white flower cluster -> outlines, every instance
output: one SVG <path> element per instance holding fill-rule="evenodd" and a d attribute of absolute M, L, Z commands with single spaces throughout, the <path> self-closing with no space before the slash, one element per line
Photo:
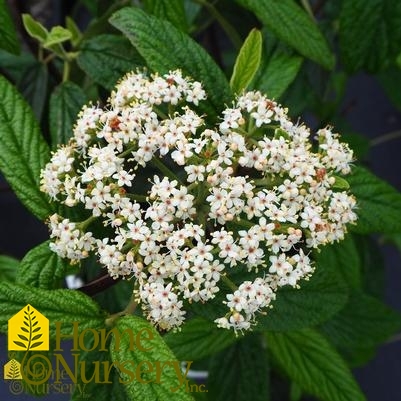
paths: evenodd
<path fill-rule="evenodd" d="M 352 151 L 328 128 L 320 129 L 314 138 L 306 126 L 292 123 L 285 109 L 259 92 L 248 92 L 238 97 L 231 107 L 225 109 L 216 127 L 209 126 L 195 110 L 198 103 L 207 97 L 200 83 L 184 77 L 178 69 L 163 76 L 138 72 L 130 73 L 120 81 L 110 98 L 108 108 L 104 109 L 91 105 L 83 108 L 74 129 L 74 135 L 68 144 L 59 148 L 41 174 L 41 189 L 53 199 L 69 207 L 82 206 L 89 211 L 90 217 L 85 221 L 77 224 L 56 215 L 50 218 L 52 250 L 76 262 L 94 252 L 113 278 L 135 278 L 134 293 L 148 319 L 163 330 L 179 327 L 185 319 L 184 304 L 194 302 L 205 302 L 215 297 L 221 287 L 220 282 L 233 289 L 233 294 L 226 294 L 227 314 L 215 320 L 219 326 L 236 330 L 249 329 L 256 321 L 256 314 L 270 306 L 279 287 L 287 285 L 298 287 L 301 279 L 309 277 L 314 269 L 307 251 L 342 239 L 347 230 L 346 225 L 356 221 L 355 198 L 337 184 L 345 180 L 339 177 L 348 174 L 353 157 Z M 106 235 L 86 232 L 86 227 L 97 221 L 103 223 Z M 233 272 L 256 275 L 253 281 L 235 282 L 230 278 Z"/>

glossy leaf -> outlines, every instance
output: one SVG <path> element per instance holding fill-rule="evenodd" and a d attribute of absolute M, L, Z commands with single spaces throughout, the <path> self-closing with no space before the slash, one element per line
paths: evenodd
<path fill-rule="evenodd" d="M 262 36 L 260 30 L 253 29 L 249 34 L 242 46 L 235 62 L 233 72 L 230 81 L 230 85 L 233 92 L 239 94 L 248 87 L 258 70 L 261 61 L 262 45 Z"/>
<path fill-rule="evenodd" d="M 28 14 L 23 14 L 22 17 L 22 21 L 25 29 L 31 37 L 32 37 L 42 43 L 46 40 L 48 33 L 47 29 L 39 22 L 35 20 L 34 20 L 32 16 Z"/>

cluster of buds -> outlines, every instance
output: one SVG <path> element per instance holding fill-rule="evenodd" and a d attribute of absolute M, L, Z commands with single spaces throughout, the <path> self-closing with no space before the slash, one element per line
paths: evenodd
<path fill-rule="evenodd" d="M 96 254 L 99 261 L 113 278 L 125 278 L 134 280 L 134 294 L 148 319 L 163 330 L 179 327 L 185 319 L 185 303 L 206 302 L 221 292 L 222 282 L 234 292 L 225 295 L 226 315 L 215 320 L 219 327 L 247 330 L 256 322 L 258 313 L 271 306 L 278 288 L 285 286 L 299 287 L 300 280 L 308 278 L 315 268 L 309 255 L 311 250 L 342 239 L 347 231 L 347 225 L 356 221 L 355 198 L 345 189 L 343 176 L 349 174 L 353 153 L 329 127 L 319 130 L 314 136 L 303 124 L 295 124 L 287 117 L 287 110 L 257 91 L 243 93 L 222 114 L 216 126 L 207 125 L 206 116 L 197 114 L 197 105 L 207 97 L 201 85 L 176 70 L 162 76 L 138 72 L 129 73 L 116 86 L 105 109 L 92 105 L 84 107 L 78 117 L 71 140 L 52 154 L 51 160 L 41 173 L 41 188 L 53 200 L 72 208 L 78 207 L 87 209 L 90 216 L 85 222 L 74 223 L 56 214 L 50 218 L 52 250 L 76 263 L 92 254 Z M 236 282 L 232 275 L 239 271 L 246 272 L 254 281 Z M 85 229 L 95 222 L 104 224 L 103 234 L 91 233 Z"/>

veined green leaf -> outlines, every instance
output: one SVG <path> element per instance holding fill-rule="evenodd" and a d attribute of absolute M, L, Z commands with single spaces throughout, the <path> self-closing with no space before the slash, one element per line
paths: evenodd
<path fill-rule="evenodd" d="M 171 332 L 162 337 L 163 339 L 174 353 L 177 359 L 192 361 L 202 359 L 211 354 L 216 353 L 227 347 L 233 343 L 238 339 L 232 331 L 217 328 L 216 324 L 205 319 L 199 318 L 195 318 L 185 322 L 181 330 L 175 333 Z"/>
<path fill-rule="evenodd" d="M 178 29 L 185 32 L 188 30 L 188 27 L 184 5 L 184 0 L 143 0 L 144 8 L 147 13 L 155 16 L 158 18 L 169 21 L 171 23 Z"/>
<path fill-rule="evenodd" d="M 270 332 L 266 333 L 268 348 L 274 356 L 278 363 L 291 379 L 307 392 L 316 396 L 323 401 L 363 401 L 365 398 L 344 361 L 338 353 L 322 335 L 313 329 L 302 329 L 304 330 L 281 333 Z"/>
<path fill-rule="evenodd" d="M 67 81 L 60 84 L 53 92 L 50 99 L 50 107 L 49 120 L 52 143 L 52 147 L 54 148 L 59 144 L 66 144 L 73 133 L 72 130 L 78 114 L 80 110 L 87 100 L 84 92 L 81 87 L 69 81 Z"/>
<path fill-rule="evenodd" d="M 114 367 L 110 368 L 112 365 L 111 356 L 109 352 L 95 350 L 86 352 L 80 352 L 79 361 L 85 363 L 79 363 L 78 367 L 77 382 L 74 386 L 74 393 L 72 394 L 71 401 L 87 401 L 92 396 L 96 395 L 96 401 L 127 401 L 127 395 L 124 386 L 119 383 L 119 375 L 117 371 Z M 100 383 L 95 380 L 91 380 L 86 384 L 83 379 L 89 380 L 95 374 L 99 374 Z M 87 341 L 86 346 L 88 350 L 93 348 L 93 338 L 91 342 Z"/>
<path fill-rule="evenodd" d="M 262 22 L 271 31 L 281 40 L 295 49 L 304 56 L 318 63 L 328 69 L 334 68 L 334 57 L 328 45 L 326 40 L 316 24 L 306 12 L 293 0 L 237 0 L 237 2 L 254 13 Z"/>
<path fill-rule="evenodd" d="M 71 39 L 72 37 L 72 33 L 67 29 L 61 26 L 54 26 L 48 34 L 45 41 L 44 40 L 43 46 L 46 48 L 50 48 L 55 45 L 60 44 Z"/>
<path fill-rule="evenodd" d="M 37 40 L 41 43 L 42 43 L 46 40 L 48 33 L 47 29 L 39 22 L 35 20 L 34 20 L 32 16 L 28 14 L 23 14 L 22 17 L 23 24 L 25 29 L 31 37 L 35 38 Z"/>
<path fill-rule="evenodd" d="M 235 93 L 239 93 L 248 87 L 258 70 L 261 61 L 262 45 L 262 36 L 260 30 L 253 29 L 249 34 L 242 46 L 236 60 L 230 82 L 231 89 Z"/>
<path fill-rule="evenodd" d="M 36 65 L 38 61 L 34 58 L 32 54 L 22 51 L 18 56 L 7 52 L 3 50 L 0 50 L 0 67 L 6 75 L 8 77 L 14 82 L 20 81 L 23 76 L 32 68 Z"/>
<path fill-rule="evenodd" d="M 37 120 L 40 121 L 42 117 L 47 96 L 48 78 L 48 72 L 46 67 L 42 62 L 37 61 L 29 67 L 31 68 L 25 70 L 25 73 L 21 76 L 16 85 L 18 89 L 30 105 L 34 113 Z"/>
<path fill-rule="evenodd" d="M 67 336 L 71 336 L 74 330 L 72 322 L 79 322 L 78 333 L 88 328 L 95 329 L 104 327 L 105 314 L 91 298 L 78 291 L 64 289 L 48 290 L 35 288 L 29 285 L 14 284 L 4 282 L 0 284 L 0 332 L 7 333 L 7 320 L 28 304 L 32 305 L 36 309 L 43 314 L 52 322 L 61 322 L 60 334 Z M 50 324 L 50 337 L 54 338 L 56 328 L 54 324 Z"/>
<path fill-rule="evenodd" d="M 256 319 L 258 324 L 252 329 L 256 331 L 278 331 L 297 330 L 306 327 L 310 327 L 321 323 L 327 320 L 334 315 L 346 304 L 348 297 L 348 287 L 339 276 L 338 272 L 325 268 L 325 266 L 317 267 L 315 273 L 308 281 L 304 280 L 300 282 L 300 290 L 287 286 L 280 288 L 277 293 L 277 298 L 272 304 L 273 308 L 265 310 L 266 314 L 257 314 Z M 224 316 L 228 311 L 226 305 L 222 301 L 226 299 L 222 290 L 215 298 L 204 304 L 192 303 L 191 308 L 195 314 L 209 320 L 213 321 L 217 318 Z M 238 277 L 231 275 L 229 277 L 236 283 L 243 282 L 243 276 Z M 228 288 L 226 292 L 232 292 Z"/>
<path fill-rule="evenodd" d="M 0 255 L 0 282 L 6 281 L 10 282 L 14 282 L 16 277 L 20 261 L 12 257 L 4 255 Z"/>
<path fill-rule="evenodd" d="M 270 99 L 277 99 L 281 97 L 289 86 L 295 79 L 302 65 L 303 60 L 302 56 L 291 54 L 277 48 L 272 55 L 266 60 L 263 63 L 254 85 L 255 88 L 267 94 Z"/>
<path fill-rule="evenodd" d="M 323 268 L 338 272 L 343 277 L 343 281 L 353 288 L 361 288 L 361 262 L 357 246 L 352 235 L 348 234 L 345 239 L 337 243 L 331 244 L 323 247 L 319 253 L 316 252 L 315 261 L 318 268 L 323 267 Z"/>
<path fill-rule="evenodd" d="M 29 251 L 22 260 L 18 271 L 17 280 L 17 284 L 24 284 L 43 289 L 55 289 L 59 287 L 61 281 L 66 274 L 68 265 L 66 261 L 62 259 L 56 254 L 50 250 L 49 245 L 50 241 L 46 241 Z"/>
<path fill-rule="evenodd" d="M 231 93 L 229 85 L 221 69 L 217 66 L 208 53 L 187 35 L 177 29 L 167 21 L 163 21 L 148 15 L 138 8 L 125 8 L 115 13 L 110 19 L 110 23 L 126 35 L 144 58 L 150 68 L 161 73 L 178 68 L 182 70 L 184 74 L 202 82 L 208 96 L 207 100 L 200 103 L 199 108 L 210 116 L 216 116 L 231 99 Z"/>
<path fill-rule="evenodd" d="M 82 34 L 79 28 L 75 22 L 71 17 L 67 16 L 66 19 L 66 27 L 71 33 L 71 44 L 72 42 L 73 46 L 77 46 L 80 41 L 82 38 Z"/>
<path fill-rule="evenodd" d="M 253 335 L 251 334 L 241 339 L 227 350 L 219 354 L 213 356 L 210 363 L 209 376 L 206 386 L 207 388 L 209 399 L 215 401 L 224 401 L 228 400 L 233 401 L 264 401 L 269 400 L 270 395 L 269 386 L 269 367 L 267 351 L 263 343 L 260 335 Z"/>
<path fill-rule="evenodd" d="M 352 350 L 355 348 L 376 347 L 396 333 L 401 329 L 401 315 L 377 299 L 358 291 L 351 295 L 347 304 L 340 312 L 331 319 L 323 324 L 320 329 L 339 350 L 346 349 Z"/>
<path fill-rule="evenodd" d="M 258 316 L 259 323 L 254 330 L 284 331 L 295 330 L 306 327 L 310 327 L 323 322 L 327 320 L 342 308 L 346 304 L 348 297 L 348 289 L 345 283 L 339 277 L 337 272 L 326 268 L 317 264 L 315 273 L 312 276 L 309 281 L 301 281 L 299 290 L 291 287 L 283 287 L 278 291 L 276 300 L 273 304 L 273 309 L 267 311 L 266 315 Z"/>
<path fill-rule="evenodd" d="M 353 173 L 347 177 L 352 193 L 356 196 L 358 208 L 356 211 L 358 216 L 357 225 L 351 227 L 352 231 L 363 234 L 378 232 L 383 233 L 390 233 L 401 232 L 401 221 L 400 217 L 401 203 L 401 194 L 389 184 L 380 179 L 363 167 L 358 166 L 353 168 Z"/>
<path fill-rule="evenodd" d="M 16 32 L 11 15 L 8 8 L 7 2 L 4 0 L 0 0 L 0 48 L 14 54 L 18 54 L 20 50 L 19 42 L 18 41 Z"/>
<path fill-rule="evenodd" d="M 44 167 L 50 156 L 49 148 L 41 135 L 38 125 L 29 107 L 14 87 L 4 78 L 0 76 L 0 92 L 2 96 L 0 100 L 0 169 L 18 197 L 27 208 L 36 216 L 43 219 L 52 213 L 52 208 L 45 194 L 39 191 L 40 170 Z"/>
<path fill-rule="evenodd" d="M 181 370 L 180 362 L 176 360 L 172 352 L 165 343 L 156 330 L 150 323 L 139 317 L 131 315 L 118 319 L 115 327 L 121 335 L 118 342 L 113 338 L 110 348 L 111 357 L 116 367 L 126 367 L 120 370 L 120 380 L 125 383 L 125 389 L 130 399 L 169 401 L 172 399 L 179 401 L 187 401 L 193 400 L 192 396 L 186 390 L 186 386 L 184 374 Z M 143 332 L 141 347 L 133 346 L 130 342 L 130 332 L 135 336 L 141 335 L 141 330 Z M 164 367 L 161 373 L 157 373 L 156 363 L 162 364 Z M 137 368 L 141 363 L 142 369 L 139 369 L 143 383 L 138 380 Z M 127 369 L 135 374 L 135 378 L 132 373 L 127 373 Z M 133 362 L 126 365 L 127 361 Z"/>
<path fill-rule="evenodd" d="M 119 79 L 128 72 L 145 65 L 145 62 L 128 40 L 120 36 L 106 34 L 108 35 L 100 35 L 85 41 L 81 45 L 79 55 L 77 59 L 78 64 L 86 74 L 96 82 L 107 89 L 111 90 Z"/>
<path fill-rule="evenodd" d="M 401 3 L 397 0 L 372 0 L 368 2 L 361 0 L 348 0 L 343 2 L 340 15 L 339 34 L 340 52 L 344 63 L 350 72 L 354 72 L 362 68 L 372 72 L 380 70 L 384 66 L 393 58 L 395 58 L 401 49 L 401 25 L 399 22 L 401 18 Z"/>

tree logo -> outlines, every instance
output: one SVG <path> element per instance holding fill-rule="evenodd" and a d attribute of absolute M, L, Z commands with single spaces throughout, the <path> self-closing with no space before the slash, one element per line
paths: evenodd
<path fill-rule="evenodd" d="M 4 380 L 13 380 L 22 379 L 22 377 L 20 369 L 20 364 L 17 360 L 13 359 L 12 359 L 4 365 Z"/>
<path fill-rule="evenodd" d="M 49 350 L 49 320 L 42 314 L 30 305 L 29 304 L 8 320 L 8 350 L 19 351 L 27 351 L 31 350 L 35 351 L 44 350 Z"/>

